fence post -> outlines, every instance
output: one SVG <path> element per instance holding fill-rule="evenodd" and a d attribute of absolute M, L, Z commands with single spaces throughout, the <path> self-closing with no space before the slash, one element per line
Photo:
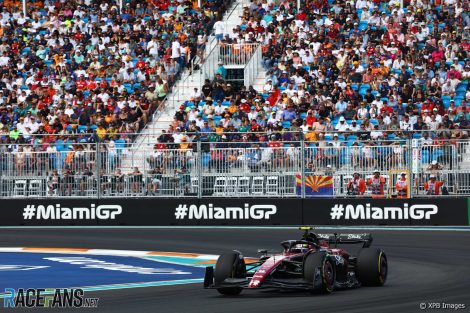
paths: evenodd
<path fill-rule="evenodd" d="M 300 141 L 301 153 L 301 198 L 305 198 L 305 142 L 304 138 L 303 133 L 304 132 L 300 131 L 300 137 L 301 143 Z"/>
<path fill-rule="evenodd" d="M 197 136 L 197 165 L 198 163 L 197 169 L 198 181 L 197 196 L 199 199 L 202 198 L 202 185 L 203 187 L 202 180 L 202 165 L 203 167 L 202 160 L 202 153 L 200 136 Z"/>
<path fill-rule="evenodd" d="M 95 143 L 96 145 L 96 167 L 96 171 L 97 189 L 97 198 L 100 199 L 101 197 L 101 179 L 100 175 L 101 171 L 101 157 L 100 146 L 100 142 L 99 140 Z"/>
<path fill-rule="evenodd" d="M 410 187 L 409 194 L 410 198 L 413 198 L 415 182 L 418 182 L 416 186 L 418 192 L 419 185 L 419 177 L 421 157 L 420 152 L 418 145 L 418 141 L 412 138 L 412 134 L 410 132 L 410 136 L 407 143 L 410 148 L 408 154 L 408 159 L 410 160 L 409 165 L 409 174 L 410 172 L 409 183 Z"/>

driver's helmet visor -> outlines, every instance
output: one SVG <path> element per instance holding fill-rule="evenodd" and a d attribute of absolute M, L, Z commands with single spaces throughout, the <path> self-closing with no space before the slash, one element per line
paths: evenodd
<path fill-rule="evenodd" d="M 309 245 L 307 244 L 295 244 L 291 249 L 292 252 L 307 252 L 309 249 Z"/>

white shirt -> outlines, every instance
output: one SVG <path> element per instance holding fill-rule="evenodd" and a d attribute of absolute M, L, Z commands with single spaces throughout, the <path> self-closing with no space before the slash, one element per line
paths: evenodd
<path fill-rule="evenodd" d="M 172 46 L 172 53 L 171 57 L 174 58 L 179 58 L 181 53 L 181 46 L 179 42 L 177 41 L 173 41 Z"/>
<path fill-rule="evenodd" d="M 222 21 L 218 21 L 214 24 L 213 28 L 216 35 L 224 34 L 224 23 Z"/>

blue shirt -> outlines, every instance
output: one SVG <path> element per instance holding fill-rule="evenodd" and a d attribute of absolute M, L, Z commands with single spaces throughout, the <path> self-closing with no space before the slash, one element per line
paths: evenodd
<path fill-rule="evenodd" d="M 296 114 L 294 110 L 291 111 L 287 110 L 283 112 L 282 117 L 283 115 L 283 120 L 286 121 L 291 121 L 296 118 Z"/>
<path fill-rule="evenodd" d="M 336 110 L 340 112 L 342 112 L 346 109 L 347 105 L 344 101 L 342 102 L 337 102 L 335 106 Z"/>

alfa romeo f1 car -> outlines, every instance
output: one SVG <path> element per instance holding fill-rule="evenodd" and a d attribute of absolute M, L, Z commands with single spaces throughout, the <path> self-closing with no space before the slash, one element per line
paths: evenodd
<path fill-rule="evenodd" d="M 223 295 L 237 295 L 244 289 L 260 289 L 267 288 L 307 290 L 323 293 L 330 293 L 334 290 L 367 286 L 382 286 L 386 282 L 388 266 L 386 255 L 383 250 L 370 247 L 373 240 L 371 234 L 324 234 L 309 232 L 312 227 L 300 227 L 304 232 L 301 240 L 289 240 L 281 242 L 283 249 L 282 253 L 271 253 L 266 250 L 259 250 L 260 258 L 246 263 L 242 254 L 238 251 L 221 255 L 216 262 L 215 269 L 211 266 L 206 268 L 204 282 L 204 288 L 213 288 Z M 356 256 L 337 246 L 344 244 L 363 244 Z"/>

